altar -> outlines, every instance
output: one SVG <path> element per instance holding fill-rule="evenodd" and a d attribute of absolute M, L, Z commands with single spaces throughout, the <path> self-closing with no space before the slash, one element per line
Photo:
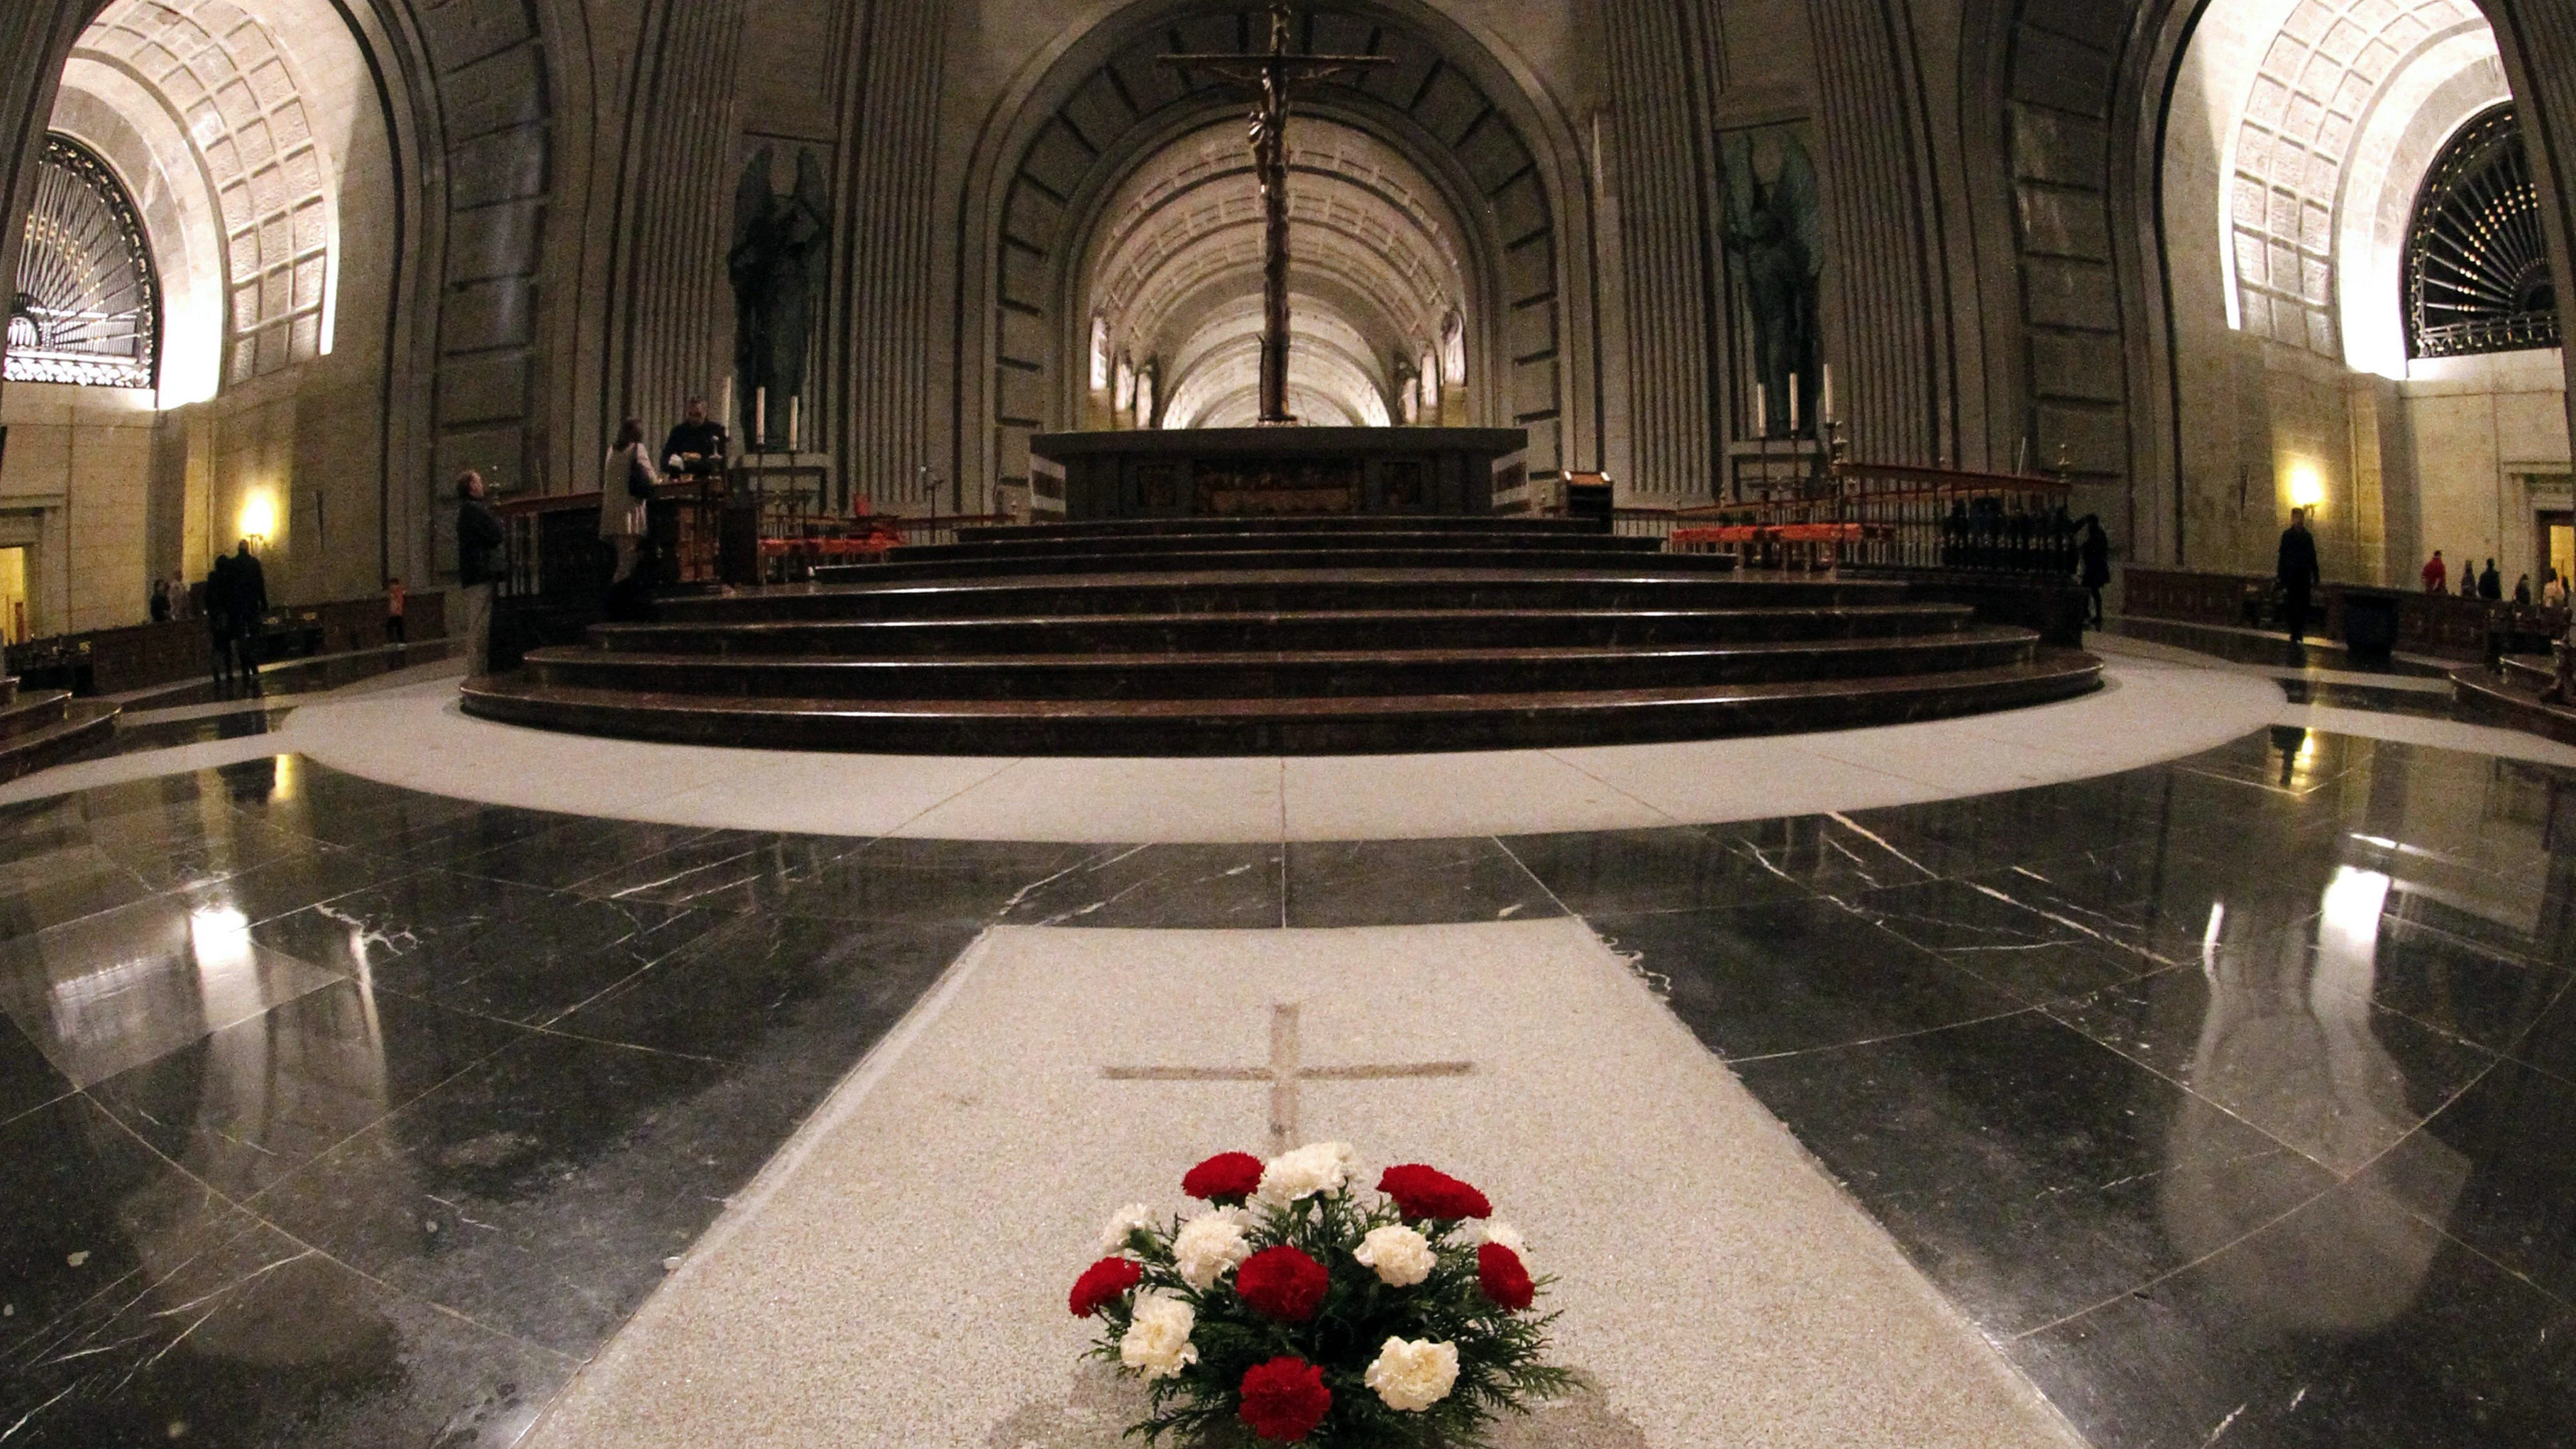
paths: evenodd
<path fill-rule="evenodd" d="M 1215 517 L 1374 515 L 1484 516 L 1525 486 L 1528 434 L 1518 429 L 1288 427 L 1203 430 L 1149 430 L 1048 434 L 1030 440 L 1032 483 L 1041 517 L 1060 511 L 1065 521 Z"/>

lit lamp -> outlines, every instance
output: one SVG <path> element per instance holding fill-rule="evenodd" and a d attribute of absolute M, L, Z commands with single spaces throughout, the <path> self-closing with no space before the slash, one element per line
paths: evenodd
<path fill-rule="evenodd" d="M 2317 470 L 2313 466 L 2301 465 L 2293 470 L 2290 481 L 2289 494 L 2293 507 L 2313 512 L 2320 508 L 2326 497 L 2323 481 Z"/>
<path fill-rule="evenodd" d="M 253 491 L 245 501 L 239 519 L 239 533 L 256 549 L 264 549 L 275 530 L 275 506 L 272 497 L 266 491 Z"/>

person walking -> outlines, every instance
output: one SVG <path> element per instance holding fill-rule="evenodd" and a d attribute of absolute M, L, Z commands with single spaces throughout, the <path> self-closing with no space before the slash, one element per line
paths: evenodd
<path fill-rule="evenodd" d="M 641 419 L 630 417 L 623 422 L 604 464 L 601 498 L 601 536 L 614 548 L 615 560 L 609 590 L 609 611 L 612 618 L 634 617 L 642 612 L 627 600 L 629 580 L 635 575 L 649 523 L 649 501 L 660 474 L 646 448 Z"/>
<path fill-rule="evenodd" d="M 252 695 L 261 694 L 259 644 L 270 602 L 265 586 L 264 571 L 247 538 L 239 541 L 232 562 L 233 605 L 230 634 L 236 670 Z"/>
<path fill-rule="evenodd" d="M 213 562 L 203 586 L 204 603 L 203 618 L 207 628 L 213 683 L 219 694 L 227 694 L 233 679 L 235 663 L 231 637 L 234 587 L 234 561 L 232 555 L 219 554 Z"/>
<path fill-rule="evenodd" d="M 2489 602 L 2500 602 L 2504 597 L 2501 578 L 2494 559 L 2488 558 L 2478 580 L 2478 597 Z"/>
<path fill-rule="evenodd" d="M 2290 525 L 2280 537 L 2276 575 L 2285 597 L 2285 618 L 2290 638 L 2294 643 L 2303 641 L 2313 588 L 2322 579 L 2316 542 L 2306 523 L 2306 509 L 2292 510 Z"/>
<path fill-rule="evenodd" d="M 2103 592 L 2110 580 L 2110 542 L 2097 514 L 2087 516 L 2082 525 L 2082 534 L 2078 547 L 2081 584 L 2089 596 L 2090 626 L 2097 631 L 2105 625 Z"/>
<path fill-rule="evenodd" d="M 486 485 L 480 473 L 469 469 L 458 478 L 458 636 L 463 640 L 469 678 L 491 673 L 491 638 L 494 600 L 503 566 L 501 556 L 506 536 L 502 522 L 485 499 Z"/>
<path fill-rule="evenodd" d="M 2448 568 L 2442 550 L 2436 549 L 2421 571 L 2424 592 L 2429 595 L 2448 594 Z"/>
<path fill-rule="evenodd" d="M 407 645 L 407 623 L 406 619 L 407 589 L 400 577 L 389 579 L 386 588 L 386 637 L 389 645 Z"/>

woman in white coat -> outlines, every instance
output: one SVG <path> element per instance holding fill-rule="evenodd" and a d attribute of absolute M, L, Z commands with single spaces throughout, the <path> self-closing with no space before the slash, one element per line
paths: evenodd
<path fill-rule="evenodd" d="M 640 419 L 626 418 L 605 463 L 601 496 L 601 536 L 613 546 L 617 557 L 611 586 L 625 582 L 637 568 L 642 540 L 647 530 L 647 502 L 658 473 L 644 444 L 644 432 Z"/>

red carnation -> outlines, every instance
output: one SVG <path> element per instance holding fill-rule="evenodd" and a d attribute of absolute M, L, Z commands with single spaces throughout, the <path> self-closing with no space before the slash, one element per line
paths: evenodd
<path fill-rule="evenodd" d="M 1487 1197 L 1472 1186 L 1425 1165 L 1390 1166 L 1382 1175 L 1377 1189 L 1394 1200 L 1403 1216 L 1411 1221 L 1485 1218 L 1493 1211 Z"/>
<path fill-rule="evenodd" d="M 1240 1418 L 1262 1439 L 1285 1443 L 1303 1439 L 1319 1426 L 1331 1408 L 1332 1396 L 1318 1367 L 1299 1358 L 1280 1356 L 1249 1369 L 1242 1380 Z"/>
<path fill-rule="evenodd" d="M 1096 1262 L 1079 1277 L 1070 1294 L 1069 1306 L 1074 1316 L 1088 1318 L 1120 1299 L 1139 1284 L 1143 1268 L 1133 1260 L 1122 1257 L 1109 1257 Z"/>
<path fill-rule="evenodd" d="M 1236 1270 L 1236 1289 L 1245 1302 L 1264 1315 L 1286 1322 L 1303 1322 L 1311 1319 L 1320 1307 L 1330 1282 L 1326 1268 L 1298 1248 L 1282 1245 L 1263 1250 L 1246 1259 Z"/>
<path fill-rule="evenodd" d="M 1517 1312 L 1529 1308 L 1534 1298 L 1534 1285 L 1520 1257 L 1511 1249 L 1499 1243 L 1487 1242 L 1478 1247 L 1478 1274 L 1480 1286 L 1486 1297 L 1505 1310 Z"/>
<path fill-rule="evenodd" d="M 1211 1157 L 1190 1170 L 1184 1177 L 1183 1188 L 1190 1196 L 1226 1206 L 1240 1206 L 1258 1190 L 1264 1166 L 1261 1159 L 1244 1152 L 1228 1152 Z"/>

